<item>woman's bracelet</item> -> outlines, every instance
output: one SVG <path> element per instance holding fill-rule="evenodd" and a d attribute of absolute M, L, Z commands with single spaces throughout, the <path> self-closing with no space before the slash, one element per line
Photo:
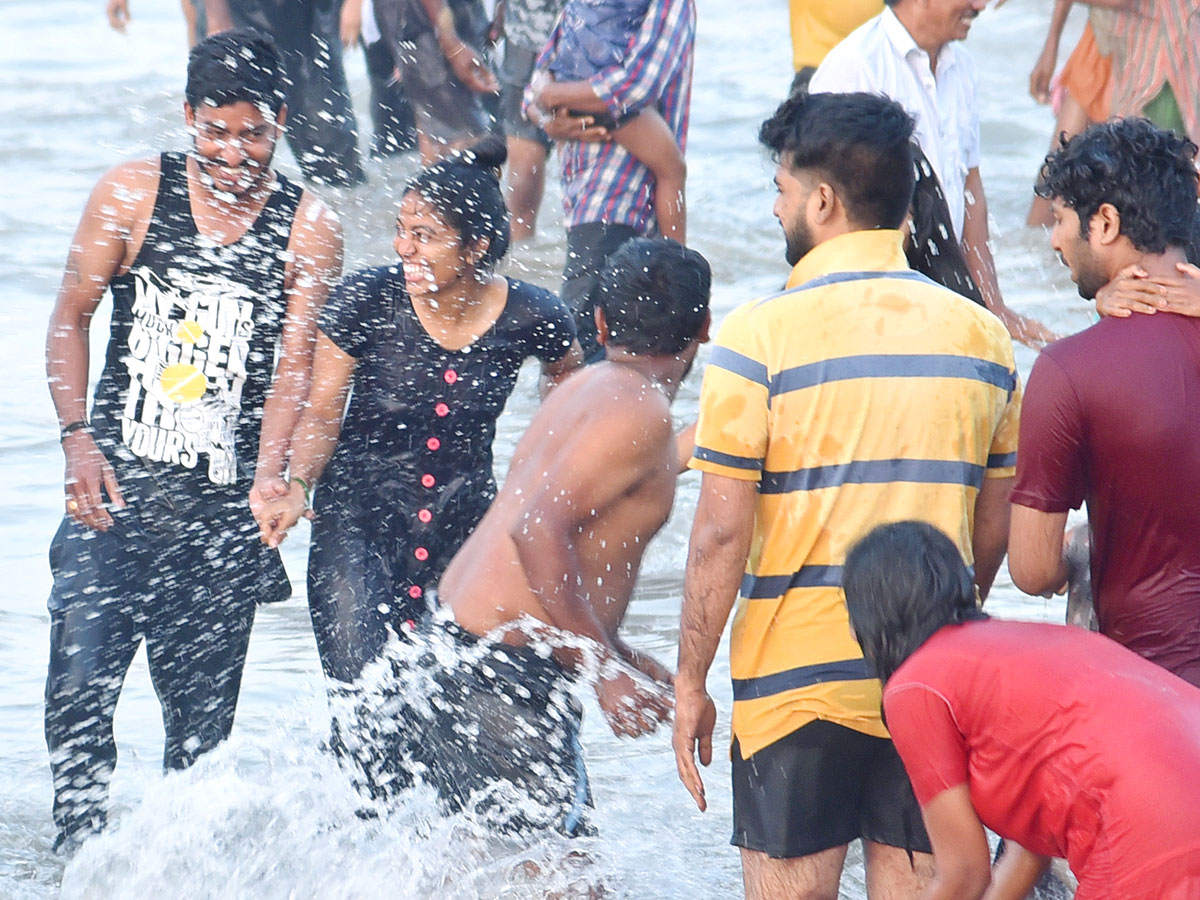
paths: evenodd
<path fill-rule="evenodd" d="M 299 476 L 292 476 L 289 482 L 299 483 L 303 489 L 306 509 L 312 509 L 311 488 L 308 482 Z"/>
<path fill-rule="evenodd" d="M 80 430 L 87 430 L 90 434 L 90 426 L 87 421 L 81 419 L 69 423 L 61 428 L 60 433 L 60 443 L 64 440 L 71 434 Z"/>

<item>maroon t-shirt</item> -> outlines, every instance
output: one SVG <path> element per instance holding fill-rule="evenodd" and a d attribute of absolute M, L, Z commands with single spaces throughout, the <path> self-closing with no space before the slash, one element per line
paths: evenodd
<path fill-rule="evenodd" d="M 1027 386 L 1021 420 L 1014 503 L 1045 512 L 1064 512 L 1086 502 L 1091 530 L 1091 570 L 1094 598 L 1101 632 L 1196 685 L 1200 685 L 1200 319 L 1161 313 L 1105 320 L 1044 350 L 1033 367 Z"/>

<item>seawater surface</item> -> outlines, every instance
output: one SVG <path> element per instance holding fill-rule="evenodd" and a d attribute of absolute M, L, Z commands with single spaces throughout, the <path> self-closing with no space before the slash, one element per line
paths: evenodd
<path fill-rule="evenodd" d="M 0 400 L 0 571 L 7 586 L 0 594 L 0 897 L 22 900 L 50 898 L 367 898 L 532 897 L 579 880 L 602 882 L 613 897 L 714 898 L 740 894 L 738 855 L 729 845 L 728 741 L 729 671 L 723 648 L 710 680 L 720 711 L 716 761 L 707 774 L 711 809 L 700 815 L 677 780 L 667 732 L 636 741 L 614 739 L 585 691 L 585 738 L 600 835 L 581 843 L 593 862 L 581 871 L 559 866 L 564 847 L 555 841 L 527 849 L 480 837 L 465 820 L 437 818 L 431 798 L 418 792 L 392 821 L 364 821 L 357 816 L 358 800 L 320 747 L 328 725 L 323 688 L 303 592 L 306 525 L 284 547 L 297 596 L 287 603 L 261 609 L 254 630 L 234 737 L 188 772 L 162 776 L 160 713 L 140 654 L 128 676 L 115 723 L 120 759 L 112 787 L 116 825 L 65 865 L 52 853 L 51 788 L 40 719 L 48 635 L 46 551 L 62 510 L 62 461 L 43 371 L 43 335 L 69 241 L 88 193 L 105 170 L 123 159 L 185 146 L 181 112 L 185 46 L 177 3 L 135 3 L 128 36 L 109 31 L 100 0 L 8 0 L 0 6 L 0 354 L 5 372 Z M 781 233 L 770 213 L 772 166 L 755 144 L 756 125 L 775 108 L 790 80 L 786 4 L 772 0 L 701 0 L 688 160 L 691 241 L 713 262 L 716 319 L 742 301 L 780 286 L 786 276 Z M 1027 97 L 1026 78 L 1042 41 L 1047 10 L 1017 2 L 982 14 L 970 39 L 982 82 L 983 166 L 1002 287 L 1010 304 L 1067 333 L 1092 321 L 1041 232 L 1022 228 L 1032 178 L 1048 141 L 1053 119 Z M 698 476 L 682 477 L 675 514 L 649 551 L 626 629 L 634 646 L 673 661 L 683 566 Z M 347 270 L 388 260 L 396 190 L 416 166 L 412 157 L 370 164 L 370 185 L 353 191 L 321 191 L 341 215 L 347 234 Z M 553 174 L 539 236 L 512 254 L 510 273 L 553 287 L 562 263 L 563 241 Z M 500 473 L 537 403 L 533 372 L 526 371 L 498 429 L 497 466 Z M 1002 573 L 989 606 L 999 615 L 1062 621 L 1062 602 L 1023 597 Z M 365 122 L 366 79 L 361 54 L 351 53 L 347 62 L 361 122 Z M 675 409 L 681 421 L 695 417 L 699 372 L 686 383 Z M 843 879 L 843 897 L 865 897 L 857 854 Z M 106 330 L 106 302 L 92 327 L 95 360 Z M 539 862 L 544 875 L 533 877 L 516 865 L 527 858 Z M 1034 355 L 1019 348 L 1018 362 L 1026 374 Z M 285 149 L 279 167 L 296 172 Z"/>

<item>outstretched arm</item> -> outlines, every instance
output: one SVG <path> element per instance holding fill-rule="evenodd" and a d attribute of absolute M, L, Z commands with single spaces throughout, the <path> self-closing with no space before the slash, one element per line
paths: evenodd
<path fill-rule="evenodd" d="M 941 792 L 922 808 L 922 813 L 931 842 L 935 860 L 936 875 L 921 900 L 982 900 L 991 882 L 990 856 L 986 833 L 971 802 L 968 786 L 964 783 Z"/>
<path fill-rule="evenodd" d="M 989 228 L 987 218 L 987 204 L 979 169 L 973 167 L 968 173 L 965 184 L 966 204 L 962 241 L 964 254 L 971 276 L 980 290 L 987 308 L 1001 319 L 1013 339 L 1037 350 L 1057 339 L 1056 335 L 1039 322 L 1015 312 L 1005 304 L 1000 291 L 994 261 L 989 244 Z"/>
<path fill-rule="evenodd" d="M 1128 317 L 1134 312 L 1152 314 L 1161 311 L 1196 317 L 1200 316 L 1200 268 L 1181 261 L 1175 266 L 1179 276 L 1174 278 L 1157 276 L 1151 277 L 1139 264 L 1122 269 L 1114 279 L 1098 291 L 1096 298 L 1096 310 L 1101 316 Z"/>
<path fill-rule="evenodd" d="M 673 742 L 679 776 L 702 812 L 706 807 L 704 785 L 694 761 L 698 751 L 701 765 L 709 766 L 712 756 L 712 735 L 715 724 L 715 707 L 706 690 L 706 679 L 741 582 L 753 534 L 759 483 L 706 472 L 703 476 L 690 542 L 684 589 L 676 683 L 676 713 Z"/>
<path fill-rule="evenodd" d="M 317 318 L 330 290 L 341 275 L 343 248 L 341 227 L 334 213 L 307 192 L 297 210 L 288 249 L 294 260 L 285 268 L 286 312 L 281 336 L 279 358 L 270 392 L 264 404 L 258 457 L 251 495 L 251 505 L 281 497 L 288 489 L 283 479 L 291 438 L 310 388 Z"/>
<path fill-rule="evenodd" d="M 1074 0 L 1055 0 L 1052 16 L 1044 46 L 1030 76 L 1029 91 L 1036 102 L 1045 105 L 1051 101 L 1050 84 L 1056 67 L 1061 35 Z"/>
<path fill-rule="evenodd" d="M 310 491 L 324 470 L 337 444 L 345 405 L 357 360 L 337 347 L 324 333 L 319 331 L 312 366 L 312 391 L 296 425 L 291 443 L 290 480 L 282 496 L 270 498 L 252 494 L 251 508 L 259 525 L 262 540 L 270 546 L 279 546 L 288 531 L 307 511 Z"/>

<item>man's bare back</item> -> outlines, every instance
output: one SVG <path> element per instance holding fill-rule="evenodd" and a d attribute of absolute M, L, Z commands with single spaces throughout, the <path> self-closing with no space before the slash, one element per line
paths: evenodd
<path fill-rule="evenodd" d="M 524 561 L 533 554 L 559 558 L 564 584 L 574 568 L 582 582 L 580 592 L 594 609 L 600 626 L 613 637 L 624 615 L 646 544 L 666 520 L 674 498 L 676 462 L 668 400 L 663 391 L 630 366 L 606 362 L 581 372 L 551 394 L 517 447 L 503 490 L 443 577 L 439 590 L 440 601 L 450 607 L 458 624 L 480 636 L 525 614 L 553 626 L 555 618 L 545 609 L 540 592 L 546 585 L 533 585 Z"/>
<path fill-rule="evenodd" d="M 548 396 L 517 448 L 505 485 L 490 509 L 446 571 L 439 586 L 439 602 L 450 609 L 458 625 L 479 636 L 492 632 L 504 642 L 522 646 L 537 632 L 556 646 L 555 657 L 569 668 L 578 669 L 583 653 L 568 646 L 582 638 L 594 640 L 600 663 L 621 660 L 666 687 L 671 673 L 652 659 L 631 649 L 618 637 L 646 545 L 669 516 L 674 496 L 677 465 L 667 389 L 632 364 L 606 361 L 574 375 Z M 652 729 L 670 709 L 664 697 L 638 687 L 626 674 L 618 672 L 611 689 L 614 705 L 626 696 L 651 714 L 613 729 L 632 734 Z M 531 630 L 529 618 L 551 628 Z M 598 686 L 602 707 L 609 714 L 603 690 Z"/>
<path fill-rule="evenodd" d="M 670 709 L 661 693 L 629 676 L 627 665 L 666 688 L 672 681 L 668 669 L 630 647 L 618 636 L 647 544 L 667 520 L 673 501 L 679 463 L 669 407 L 701 341 L 707 340 L 708 270 L 701 256 L 670 242 L 643 241 L 630 251 L 631 283 L 660 266 L 682 266 L 685 273 L 704 271 L 693 299 L 677 286 L 671 295 L 655 302 L 657 319 L 641 321 L 620 308 L 614 337 L 602 312 L 597 315 L 598 332 L 607 349 L 607 360 L 572 376 L 548 396 L 519 444 L 502 491 L 443 575 L 437 598 L 463 629 L 516 645 L 526 644 L 534 634 L 552 644 L 556 661 L 576 672 L 591 654 L 600 667 L 595 689 L 602 709 L 616 733 L 639 734 L 654 730 Z M 632 350 L 623 340 L 657 347 L 654 329 L 679 329 L 666 312 L 670 303 L 691 306 L 686 335 L 671 337 L 682 350 Z M 633 291 L 634 298 L 647 297 L 648 285 Z M 623 291 L 623 281 L 612 284 L 614 295 Z"/>

